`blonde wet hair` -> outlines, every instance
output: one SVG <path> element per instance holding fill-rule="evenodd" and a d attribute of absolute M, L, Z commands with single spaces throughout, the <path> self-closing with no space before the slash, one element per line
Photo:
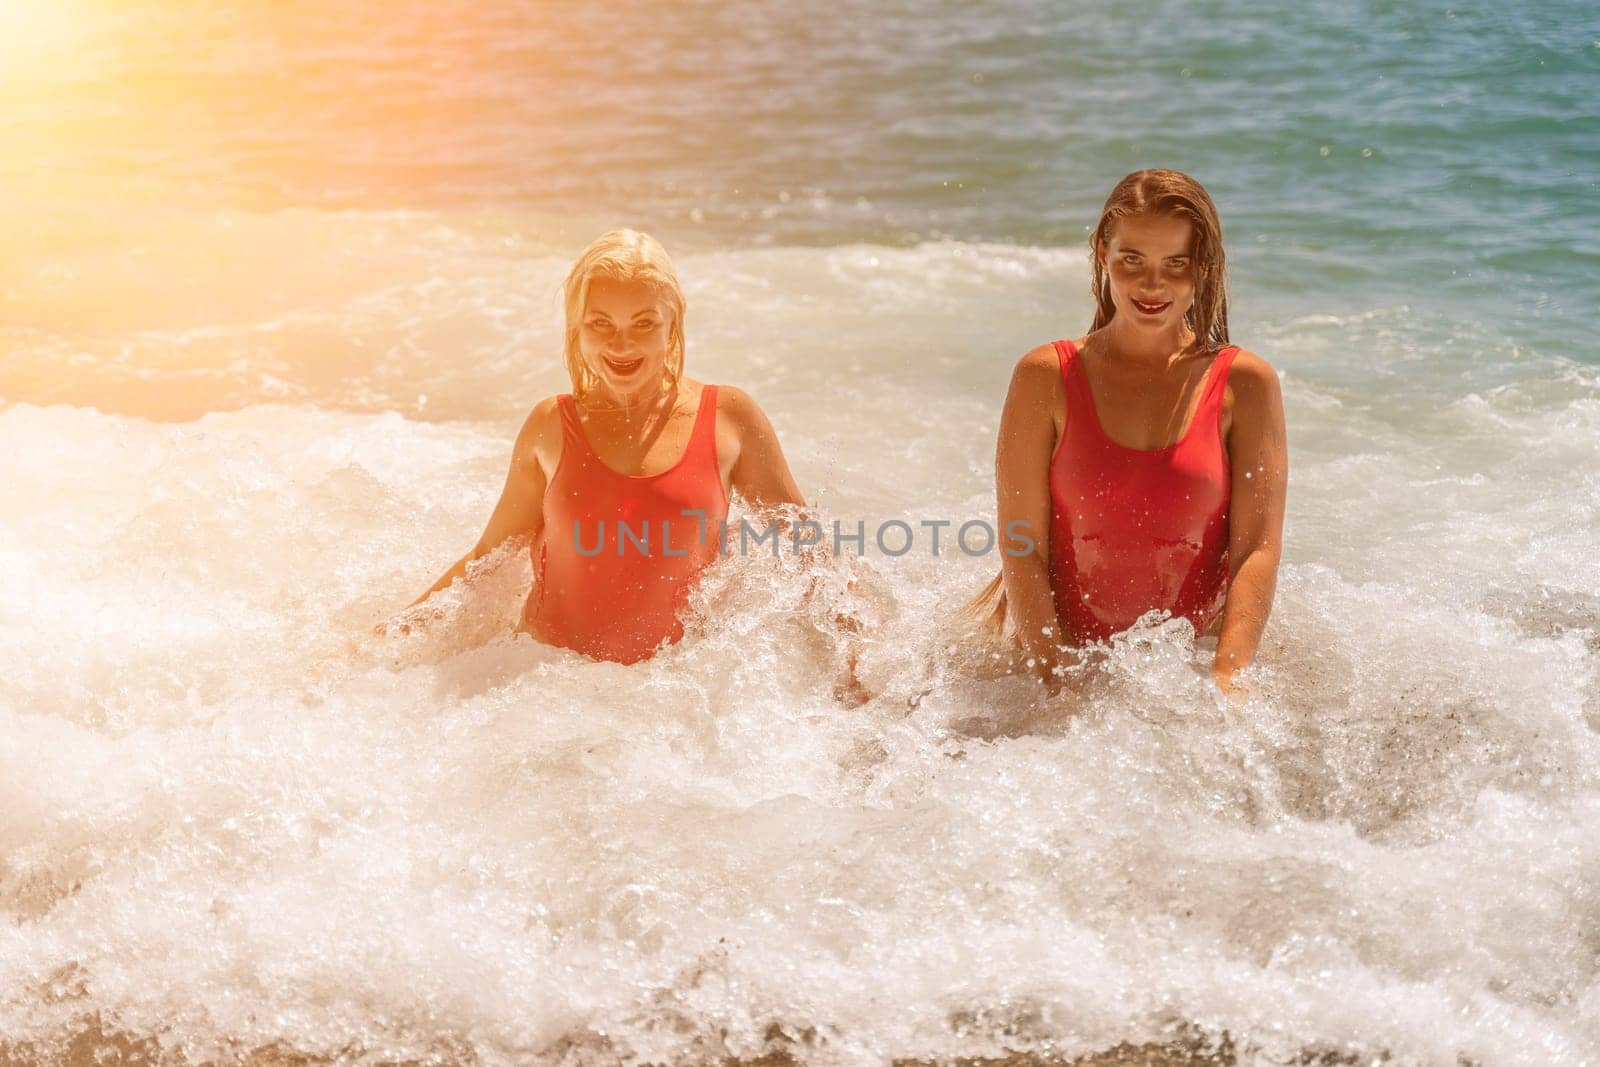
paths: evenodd
<path fill-rule="evenodd" d="M 597 384 L 598 379 L 584 363 L 579 346 L 579 340 L 590 284 L 596 278 L 624 281 L 644 281 L 656 289 L 670 317 L 666 373 L 673 383 L 682 378 L 684 363 L 684 329 L 685 300 L 674 266 L 661 244 L 649 234 L 631 229 L 616 229 L 603 234 L 586 247 L 575 262 L 564 282 L 565 330 L 564 355 L 574 395 L 581 396 Z"/>

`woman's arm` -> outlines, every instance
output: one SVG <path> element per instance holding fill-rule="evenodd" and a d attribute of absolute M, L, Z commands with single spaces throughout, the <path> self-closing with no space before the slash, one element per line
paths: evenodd
<path fill-rule="evenodd" d="M 735 387 L 719 387 L 719 410 L 733 431 L 734 451 L 729 481 L 732 491 L 738 492 L 752 508 L 759 511 L 785 505 L 804 506 L 805 502 L 789 468 L 776 433 L 765 413 L 747 393 Z"/>
<path fill-rule="evenodd" d="M 516 440 L 504 488 L 484 531 L 471 551 L 461 558 L 409 606 L 414 607 L 466 574 L 468 565 L 491 552 L 511 537 L 534 537 L 542 530 L 542 506 L 547 480 L 539 455 L 546 432 L 555 420 L 556 399 L 550 398 L 537 405 L 524 424 Z"/>
<path fill-rule="evenodd" d="M 729 483 L 756 512 L 788 505 L 804 508 L 806 503 L 788 465 L 776 433 L 765 413 L 743 390 L 723 386 L 718 395 L 724 397 L 721 409 L 736 432 L 736 451 Z M 873 697 L 857 677 L 859 654 L 858 640 L 862 629 L 859 619 L 849 615 L 837 615 L 834 620 L 836 626 L 851 637 L 845 652 L 845 671 L 835 686 L 835 697 L 847 705 L 858 706 Z"/>
<path fill-rule="evenodd" d="M 1002 413 L 996 453 L 997 509 L 1002 545 L 1012 545 L 1008 532 L 1015 530 L 1033 540 L 1033 551 L 1020 555 L 1002 553 L 1002 577 L 1008 614 L 1034 674 L 1048 683 L 1052 680 L 1061 644 L 1048 570 L 1051 505 L 1048 481 L 1050 461 L 1057 443 L 1055 413 L 1064 402 L 1058 357 L 1053 346 L 1044 345 L 1024 355 L 1015 368 Z"/>
<path fill-rule="evenodd" d="M 1232 474 L 1229 519 L 1230 587 L 1224 607 L 1212 674 L 1225 694 L 1234 690 L 1233 672 L 1252 663 L 1271 609 L 1281 554 L 1281 540 L 1286 502 L 1288 465 L 1286 433 L 1280 385 L 1272 366 L 1254 353 L 1242 350 L 1236 356 L 1229 375 L 1229 388 L 1234 395 L 1229 451 Z"/>

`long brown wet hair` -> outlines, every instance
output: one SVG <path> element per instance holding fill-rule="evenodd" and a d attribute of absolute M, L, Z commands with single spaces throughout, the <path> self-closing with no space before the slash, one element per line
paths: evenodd
<path fill-rule="evenodd" d="M 1132 172 L 1118 182 L 1105 202 L 1100 219 L 1090 236 L 1091 292 L 1097 307 L 1090 333 L 1106 326 L 1115 314 L 1104 263 L 1114 225 L 1123 218 L 1144 215 L 1171 216 L 1188 220 L 1193 227 L 1191 262 L 1195 275 L 1195 296 L 1184 322 L 1194 334 L 1193 348 L 1214 352 L 1229 343 L 1226 270 L 1220 222 L 1213 200 L 1197 180 L 1181 171 L 1154 168 Z M 983 619 L 986 627 L 996 633 L 1002 632 L 1007 616 L 1007 605 L 1002 572 L 960 610 L 965 617 Z"/>
<path fill-rule="evenodd" d="M 1091 292 L 1097 304 L 1091 332 L 1104 328 L 1115 314 L 1104 263 L 1115 222 L 1131 216 L 1151 215 L 1183 218 L 1190 222 L 1194 231 L 1190 259 L 1195 276 L 1195 296 L 1184 320 L 1195 336 L 1195 346 L 1204 351 L 1215 351 L 1228 343 L 1228 305 L 1225 256 L 1216 206 L 1200 183 L 1185 173 L 1168 169 L 1147 169 L 1131 173 L 1119 181 L 1106 200 L 1100 219 L 1091 236 Z"/>

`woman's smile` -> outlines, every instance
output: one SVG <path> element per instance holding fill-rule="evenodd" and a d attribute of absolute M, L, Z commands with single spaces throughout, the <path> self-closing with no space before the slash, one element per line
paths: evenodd
<path fill-rule="evenodd" d="M 608 356 L 603 358 L 606 365 L 616 375 L 624 377 L 631 376 L 641 367 L 644 361 L 642 358 L 626 360 Z"/>

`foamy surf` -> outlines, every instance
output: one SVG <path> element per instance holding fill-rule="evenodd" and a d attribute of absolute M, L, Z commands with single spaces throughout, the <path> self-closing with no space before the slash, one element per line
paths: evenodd
<path fill-rule="evenodd" d="M 1579 2 L 1219 5 L 879 3 L 864 11 L 764 0 L 562 18 L 556 4 L 15 1 L 0 12 L 0 1063 L 950 1063 L 1535 1065 L 1600 1063 L 1596 733 L 1600 726 L 1600 376 L 1595 371 L 1593 17 Z M 766 558 L 730 561 L 707 576 L 686 642 L 633 669 L 586 662 L 509 633 L 530 573 L 518 550 L 498 555 L 418 633 L 380 640 L 369 634 L 471 544 L 492 505 L 518 424 L 536 399 L 561 390 L 559 280 L 578 247 L 616 224 L 649 228 L 671 248 L 689 292 L 689 373 L 747 388 L 773 417 L 805 493 L 846 524 L 989 516 L 995 424 L 1010 367 L 1022 350 L 1088 326 L 1084 237 L 1113 181 L 1140 165 L 1180 165 L 1212 190 L 1228 234 L 1232 335 L 1281 369 L 1292 441 L 1286 560 L 1250 703 L 1219 709 L 1187 628 L 1153 619 L 1069 679 L 1070 717 L 972 648 L 949 619 L 998 561 L 919 551 L 817 568 Z M 835 700 L 842 609 L 866 619 L 860 673 L 878 697 L 854 709 Z"/>
<path fill-rule="evenodd" d="M 439 422 L 367 412 L 322 380 L 327 405 L 249 405 L 173 424 L 61 406 L 4 409 L 3 637 L 0 856 L 0 1028 L 14 1054 L 47 1062 L 94 1031 L 188 1063 L 266 1056 L 499 1063 L 679 1062 L 784 1054 L 817 1065 L 1023 1054 L 1066 1060 L 1121 1046 L 1224 1047 L 1235 1062 L 1280 1063 L 1309 1050 L 1408 1063 L 1582 1063 L 1600 1043 L 1593 891 L 1600 878 L 1600 613 L 1593 561 L 1595 481 L 1600 389 L 1591 371 L 1534 355 L 1451 386 L 1419 416 L 1400 376 L 1389 394 L 1355 392 L 1323 345 L 1381 330 L 1472 367 L 1449 327 L 1400 308 L 1354 321 L 1265 320 L 1258 347 L 1284 358 L 1295 448 L 1288 561 L 1249 704 L 1219 709 L 1188 626 L 1155 620 L 1097 655 L 1070 689 L 1071 716 L 1016 679 L 977 679 L 963 668 L 951 612 L 993 572 L 998 560 L 919 551 L 816 570 L 789 558 L 730 559 L 708 575 L 688 640 L 635 668 L 591 662 L 508 633 L 530 575 L 518 551 L 503 552 L 419 634 L 382 641 L 365 636 L 473 540 L 494 499 L 519 413 L 555 375 L 534 358 L 498 369 L 438 351 L 388 361 L 394 396 L 428 373 L 486 382 Z M 743 383 L 773 412 L 803 485 L 842 520 L 986 516 L 994 419 L 1012 351 L 949 333 L 995 292 L 1073 292 L 1077 258 L 987 245 L 691 254 L 680 269 L 737 287 L 738 301 L 691 291 L 691 355 L 701 376 Z M 878 698 L 853 711 L 834 699 L 841 606 L 869 616 L 861 673 Z M 931 276 L 955 307 L 907 327 Z M 555 259 L 496 284 L 541 286 Z"/>

